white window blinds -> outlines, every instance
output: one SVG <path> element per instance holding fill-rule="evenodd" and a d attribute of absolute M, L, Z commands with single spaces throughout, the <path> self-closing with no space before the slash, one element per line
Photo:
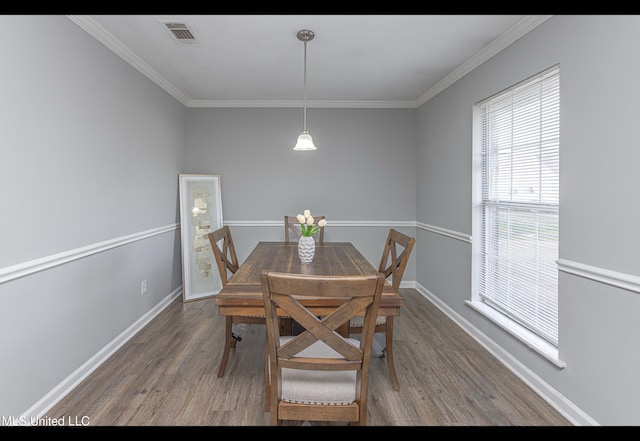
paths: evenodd
<path fill-rule="evenodd" d="M 558 342 L 558 272 L 556 262 L 558 258 L 559 206 L 559 70 L 553 68 L 480 104 L 482 155 L 482 226 L 479 294 L 483 302 L 496 309 L 556 346 Z"/>

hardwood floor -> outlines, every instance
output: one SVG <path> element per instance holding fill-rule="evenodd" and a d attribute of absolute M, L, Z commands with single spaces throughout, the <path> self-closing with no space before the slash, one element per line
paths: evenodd
<path fill-rule="evenodd" d="M 264 326 L 250 325 L 241 340 L 232 351 L 225 375 L 218 379 L 217 373 L 224 342 L 224 317 L 219 315 L 212 299 L 183 303 L 179 297 L 149 324 L 48 412 L 47 417 L 79 419 L 86 415 L 91 426 L 261 426 L 269 424 L 269 414 L 263 412 Z M 401 391 L 393 391 L 384 358 L 371 360 L 367 425 L 374 426 L 572 426 L 564 417 L 414 289 L 400 289 L 405 301 L 401 316 L 395 319 L 394 340 L 395 361 Z"/>

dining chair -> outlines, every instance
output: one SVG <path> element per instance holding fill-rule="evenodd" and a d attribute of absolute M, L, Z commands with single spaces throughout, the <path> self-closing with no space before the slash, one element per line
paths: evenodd
<path fill-rule="evenodd" d="M 384 247 L 378 270 L 387 278 L 391 277 L 392 286 L 394 291 L 398 292 L 412 249 L 415 243 L 415 238 L 409 236 L 394 229 L 390 229 Z M 393 317 L 389 316 L 377 316 L 375 332 L 385 334 L 385 347 L 379 357 L 386 358 L 389 372 L 391 380 L 394 390 L 399 391 L 399 384 L 395 369 L 393 354 Z M 358 316 L 351 320 L 349 326 L 349 335 L 361 333 L 363 328 L 363 316 Z"/>
<path fill-rule="evenodd" d="M 281 425 L 283 421 L 343 421 L 353 425 L 367 425 L 367 392 L 370 360 L 377 313 L 385 280 L 384 274 L 357 276 L 325 276 L 276 272 L 264 270 L 260 273 L 266 320 L 265 410 L 270 411 L 270 425 Z M 319 318 L 303 304 L 306 297 L 334 298 L 338 307 Z M 363 324 L 360 340 L 351 338 L 335 331 L 364 310 Z M 279 330 L 279 317 L 283 313 L 295 319 L 303 327 L 303 332 L 294 336 L 281 336 Z"/>
<path fill-rule="evenodd" d="M 288 216 L 284 215 L 285 237 L 285 242 L 296 241 L 302 236 L 302 231 L 300 228 L 300 223 L 297 218 L 297 216 Z M 319 227 L 320 229 L 318 234 L 318 238 L 316 242 L 320 243 L 324 243 L 324 227 Z M 326 219 L 326 216 L 313 216 L 316 223 L 322 219 Z M 290 233 L 294 234 L 290 241 Z"/>
<path fill-rule="evenodd" d="M 237 255 L 229 226 L 224 226 L 208 234 L 208 238 L 211 244 L 223 286 L 225 286 L 230 278 L 235 274 L 239 267 Z M 231 349 L 236 347 L 236 343 L 243 338 L 233 332 L 233 328 L 235 324 L 265 324 L 265 316 L 226 316 L 225 331 L 225 346 L 218 373 L 218 377 L 223 377 L 226 369 Z"/>

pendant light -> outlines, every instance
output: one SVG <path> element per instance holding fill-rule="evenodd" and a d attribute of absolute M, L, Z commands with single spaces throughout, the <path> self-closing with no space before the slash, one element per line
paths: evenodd
<path fill-rule="evenodd" d="M 297 38 L 304 42 L 304 89 L 303 112 L 303 129 L 301 133 L 297 138 L 297 142 L 293 150 L 300 151 L 316 150 L 316 146 L 314 144 L 311 136 L 306 129 L 307 85 L 306 63 L 307 53 L 307 42 L 312 40 L 315 35 L 313 31 L 307 30 L 300 30 L 297 34 Z"/>

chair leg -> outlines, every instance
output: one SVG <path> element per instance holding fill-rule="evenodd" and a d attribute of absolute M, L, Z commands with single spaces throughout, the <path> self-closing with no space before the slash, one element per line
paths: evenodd
<path fill-rule="evenodd" d="M 232 330 L 233 320 L 233 316 L 226 316 L 225 344 L 224 349 L 223 356 L 220 365 L 218 375 L 219 378 L 223 377 L 225 372 L 227 363 L 229 358 L 231 348 L 235 346 L 236 339 L 233 336 Z"/>
<path fill-rule="evenodd" d="M 269 364 L 269 359 L 268 350 L 265 350 L 264 380 L 265 387 L 264 396 L 264 411 L 269 413 L 270 409 L 271 391 L 270 387 Z"/>
<path fill-rule="evenodd" d="M 399 391 L 399 385 L 395 369 L 393 358 L 393 317 L 388 316 L 386 320 L 386 326 L 385 333 L 386 337 L 385 342 L 386 347 L 385 350 L 385 356 L 387 360 L 388 369 L 394 390 Z"/>
<path fill-rule="evenodd" d="M 275 426 L 279 426 L 281 422 L 278 419 L 278 410 L 277 408 L 278 404 L 277 400 L 272 400 L 272 388 L 270 372 L 269 359 L 269 352 L 266 348 L 265 353 L 264 380 L 265 386 L 264 407 L 264 411 L 270 413 L 269 417 L 270 425 Z"/>

